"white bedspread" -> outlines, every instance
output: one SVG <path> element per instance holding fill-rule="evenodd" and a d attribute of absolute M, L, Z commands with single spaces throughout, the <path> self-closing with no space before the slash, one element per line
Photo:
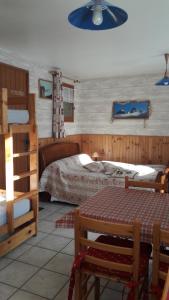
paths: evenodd
<path fill-rule="evenodd" d="M 86 154 L 80 154 L 57 161 L 50 164 L 44 171 L 41 177 L 40 182 L 40 191 L 46 191 L 50 193 L 52 197 L 52 200 L 64 201 L 76 204 L 80 204 L 84 200 L 96 193 L 99 190 L 107 186 L 117 186 L 124 187 L 125 181 L 124 177 L 128 176 L 137 180 L 155 180 L 159 171 L 163 171 L 166 166 L 160 165 L 148 165 L 146 166 L 104 161 L 99 163 L 104 165 L 104 171 L 98 172 L 91 172 L 85 167 L 92 163 L 96 163 Z M 108 165 L 113 172 L 107 170 Z"/>

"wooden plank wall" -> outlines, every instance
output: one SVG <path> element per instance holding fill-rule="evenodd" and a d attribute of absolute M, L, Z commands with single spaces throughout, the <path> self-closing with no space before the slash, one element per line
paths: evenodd
<path fill-rule="evenodd" d="M 71 135 L 69 136 L 68 136 L 64 138 L 58 140 L 58 139 L 50 137 L 51 138 L 40 138 L 39 141 L 39 147 L 41 147 L 48 144 L 63 142 L 70 142 L 79 143 L 80 147 L 81 150 L 81 135 Z"/>
<path fill-rule="evenodd" d="M 169 136 L 163 137 L 165 136 L 144 136 L 110 135 L 88 134 L 84 134 L 80 135 L 72 135 L 60 140 L 59 142 L 78 142 L 80 146 L 82 153 L 86 153 L 92 156 L 92 153 L 96 151 L 100 154 L 100 160 L 110 160 L 126 162 L 133 163 L 152 164 L 150 163 L 163 164 L 169 164 Z M 56 142 L 59 140 L 51 138 L 43 138 L 39 140 L 39 146 Z"/>
<path fill-rule="evenodd" d="M 163 164 L 169 164 L 169 137 L 147 136 L 141 136 L 105 135 L 88 135 L 84 134 L 86 135 L 81 135 L 81 151 L 90 155 L 96 151 L 99 153 L 101 160 L 110 160 L 126 162 L 133 163 L 139 163 L 146 164 L 150 163 Z"/>

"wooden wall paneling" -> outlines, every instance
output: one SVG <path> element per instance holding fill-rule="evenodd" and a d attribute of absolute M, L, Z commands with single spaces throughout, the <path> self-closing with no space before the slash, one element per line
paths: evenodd
<path fill-rule="evenodd" d="M 136 163 L 149 164 L 153 163 L 160 164 L 168 164 L 169 160 L 169 137 L 147 136 L 128 136 L 114 135 L 116 136 L 108 135 L 97 135 L 83 134 L 81 139 L 82 145 L 82 152 L 92 155 L 93 152 L 97 151 L 100 155 L 100 159 L 109 160 L 119 161 L 131 163 Z"/>
<path fill-rule="evenodd" d="M 68 136 L 64 138 L 60 139 L 59 140 L 51 137 L 49 138 L 39 138 L 38 143 L 39 141 L 39 147 L 42 147 L 48 144 L 63 142 L 70 142 L 79 143 L 80 148 L 81 150 L 81 135 L 70 135 L 72 136 Z"/>
<path fill-rule="evenodd" d="M 51 138 L 43 139 L 39 139 L 39 145 L 42 146 L 46 144 L 57 142 L 78 142 L 81 148 L 81 152 L 89 154 L 91 156 L 95 151 L 99 152 L 100 160 L 110 160 L 126 162 L 130 163 L 149 164 L 153 163 L 156 164 L 169 164 L 169 137 L 147 136 L 128 136 L 114 135 L 116 136 L 109 135 L 105 135 L 83 134 L 81 135 L 77 135 L 69 136 L 63 139 L 59 140 Z"/>

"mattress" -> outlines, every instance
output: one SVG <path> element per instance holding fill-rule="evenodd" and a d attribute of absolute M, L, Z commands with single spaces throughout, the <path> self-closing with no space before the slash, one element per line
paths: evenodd
<path fill-rule="evenodd" d="M 21 110 L 13 109 L 9 109 L 8 112 L 8 123 L 23 124 L 25 124 L 29 122 L 29 114 L 28 110 Z"/>
<path fill-rule="evenodd" d="M 19 201 L 14 204 L 14 219 L 19 217 L 25 214 L 30 211 L 30 200 L 28 199 L 24 199 Z M 0 196 L 0 226 L 6 224 L 7 222 L 6 205 L 5 197 L 4 196 Z"/>

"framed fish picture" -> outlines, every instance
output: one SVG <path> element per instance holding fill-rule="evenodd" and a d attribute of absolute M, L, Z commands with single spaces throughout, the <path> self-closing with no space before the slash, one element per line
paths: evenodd
<path fill-rule="evenodd" d="M 149 118 L 150 110 L 150 101 L 148 100 L 144 100 L 138 101 L 134 100 L 130 101 L 129 99 L 129 101 L 121 102 L 113 102 L 112 117 L 114 119 L 123 119 L 142 118 Z"/>

